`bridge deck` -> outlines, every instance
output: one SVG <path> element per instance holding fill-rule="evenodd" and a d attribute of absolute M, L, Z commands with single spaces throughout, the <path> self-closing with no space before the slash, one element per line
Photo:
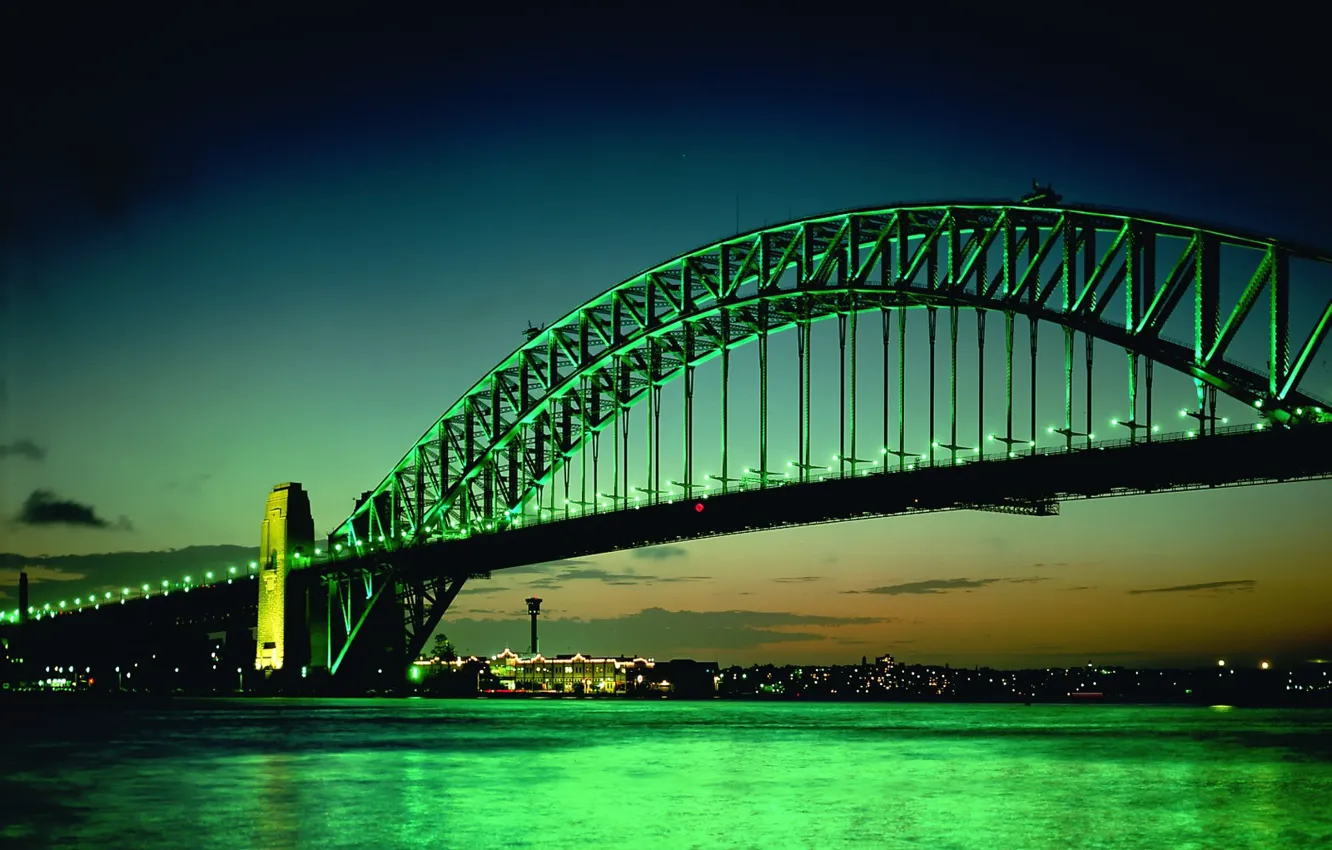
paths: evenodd
<path fill-rule="evenodd" d="M 1312 425 L 1296 429 L 1254 430 L 1202 438 L 1105 445 L 1075 451 L 1021 455 L 1015 458 L 923 467 L 903 473 L 858 475 L 728 493 L 517 527 L 321 564 L 313 568 L 326 575 L 397 565 L 399 575 L 461 575 L 622 550 L 753 531 L 914 513 L 966 509 L 1004 509 L 1038 513 L 1066 500 L 1332 477 L 1332 426 Z"/>

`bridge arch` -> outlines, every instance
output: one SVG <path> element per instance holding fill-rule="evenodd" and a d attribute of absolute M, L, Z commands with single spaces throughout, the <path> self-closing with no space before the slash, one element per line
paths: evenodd
<path fill-rule="evenodd" d="M 1219 391 L 1259 410 L 1276 425 L 1294 425 L 1321 416 L 1321 402 L 1297 388 L 1332 323 L 1330 299 L 1304 343 L 1291 350 L 1289 292 L 1291 259 L 1332 264 L 1332 254 L 1255 234 L 1235 233 L 1147 214 L 1090 207 L 1035 207 L 1009 203 L 963 202 L 847 211 L 794 221 L 731 237 L 668 260 L 622 282 L 544 327 L 478 381 L 434 423 L 332 536 L 340 544 L 390 549 L 501 526 L 548 485 L 582 450 L 596 451 L 602 433 L 627 420 L 628 412 L 675 380 L 691 381 L 695 367 L 749 344 L 758 344 L 762 360 L 770 336 L 832 318 L 855 327 L 856 316 L 878 311 L 888 334 L 888 315 L 910 309 L 940 310 L 966 307 L 1004 316 L 1011 377 L 1013 317 L 1049 323 L 1102 340 L 1192 378 L 1198 390 L 1198 422 L 1205 423 Z M 1270 367 L 1265 374 L 1226 357 L 1238 331 L 1266 295 Z M 1235 303 L 1222 304 L 1222 249 L 1246 251 L 1257 261 Z M 1193 340 L 1173 340 L 1162 333 L 1167 322 L 1185 308 L 1192 310 Z M 1181 248 L 1168 273 L 1157 274 L 1158 245 L 1171 242 Z M 697 488 L 686 456 L 683 495 Z M 1137 404 L 1130 381 L 1130 414 Z"/>

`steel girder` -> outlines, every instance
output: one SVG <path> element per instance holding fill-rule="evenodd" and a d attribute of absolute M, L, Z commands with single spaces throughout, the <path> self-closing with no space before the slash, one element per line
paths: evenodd
<path fill-rule="evenodd" d="M 1048 321 L 1108 342 L 1192 377 L 1199 388 L 1200 417 L 1206 392 L 1217 390 L 1259 408 L 1276 423 L 1293 424 L 1310 415 L 1319 403 L 1296 388 L 1332 325 L 1331 299 L 1307 340 L 1292 352 L 1289 337 L 1289 265 L 1292 257 L 1332 264 L 1332 253 L 1153 215 L 1090 207 L 1030 207 L 1005 203 L 971 202 L 850 211 L 795 221 L 736 236 L 671 259 L 626 280 L 539 331 L 456 401 L 331 536 L 350 544 L 392 549 L 499 525 L 556 480 L 555 475 L 591 438 L 661 386 L 726 351 L 807 322 L 869 310 L 963 306 Z M 1266 289 L 1270 371 L 1268 375 L 1226 359 L 1227 349 Z M 1221 247 L 1260 253 L 1259 265 L 1236 304 L 1221 304 Z M 1168 340 L 1161 332 L 1189 291 L 1193 292 L 1193 340 Z M 1168 274 L 1156 275 L 1157 240 L 1175 240 L 1183 248 Z M 1116 299 L 1122 306 L 1122 321 L 1109 317 Z"/>
<path fill-rule="evenodd" d="M 440 620 L 469 578 L 490 578 L 489 572 L 471 572 L 423 575 L 420 571 L 403 570 L 400 562 L 377 561 L 372 563 L 353 565 L 321 575 L 327 594 L 327 668 L 332 675 L 337 673 L 356 638 L 376 607 L 396 604 L 401 607 L 404 620 L 404 664 L 418 657 Z"/>

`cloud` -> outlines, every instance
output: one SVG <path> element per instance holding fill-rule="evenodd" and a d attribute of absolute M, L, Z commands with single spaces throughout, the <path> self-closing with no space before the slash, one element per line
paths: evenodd
<path fill-rule="evenodd" d="M 783 577 L 772 579 L 772 581 L 778 583 L 793 584 L 813 582 L 822 580 L 822 576 L 799 576 L 797 577 Z"/>
<path fill-rule="evenodd" d="M 543 563 L 505 568 L 501 569 L 504 575 L 538 574 L 544 574 L 557 567 L 568 567 L 585 565 L 592 562 L 578 559 L 562 559 Z"/>
<path fill-rule="evenodd" d="M 687 550 L 682 547 L 669 545 L 662 545 L 632 550 L 632 556 L 639 559 L 656 560 L 663 560 L 676 557 L 683 557 L 687 555 Z"/>
<path fill-rule="evenodd" d="M 951 590 L 984 587 L 1005 579 L 992 578 L 973 580 L 965 578 L 954 579 L 935 579 L 873 588 L 859 592 L 870 594 L 900 595 L 905 594 L 939 594 Z"/>
<path fill-rule="evenodd" d="M 1221 581 L 1138 590 L 1128 590 L 1129 595 L 1153 593 L 1186 592 L 1204 590 L 1212 590 L 1226 592 L 1240 592 L 1251 591 L 1256 584 L 1256 580 L 1233 580 L 1229 581 Z"/>
<path fill-rule="evenodd" d="M 1005 579 L 1010 583 L 1032 583 L 1050 580 L 1050 577 L 1035 576 L 1033 577 Z"/>
<path fill-rule="evenodd" d="M 585 569 L 567 569 L 554 576 L 547 576 L 532 582 L 531 586 L 543 587 L 550 586 L 559 586 L 553 583 L 580 580 L 594 580 L 617 586 L 629 586 L 638 584 L 671 583 L 710 580 L 710 576 L 691 575 L 687 576 L 663 576 L 640 574 L 633 571 L 613 572 L 598 568 L 587 568 Z"/>
<path fill-rule="evenodd" d="M 17 518 L 20 524 L 35 526 L 60 525 L 95 528 L 114 528 L 120 530 L 133 530 L 128 518 L 122 517 L 114 524 L 96 515 L 95 509 L 91 506 L 69 500 L 59 499 L 53 492 L 44 490 L 35 490 L 27 498 Z"/>
<path fill-rule="evenodd" d="M 1094 589 L 1097 587 L 1095 586 L 1072 586 L 1074 587 L 1060 588 L 1060 590 L 1069 591 L 1080 591 Z"/>
<path fill-rule="evenodd" d="M 720 652 L 744 650 L 786 642 L 816 642 L 838 637 L 824 631 L 844 626 L 890 622 L 890 618 L 824 616 L 779 612 L 734 610 L 724 611 L 672 611 L 653 607 L 628 615 L 603 619 L 551 618 L 541 622 L 541 649 L 551 654 L 577 651 L 600 654 L 642 654 L 660 658 L 685 656 L 706 657 Z M 500 651 L 506 646 L 527 645 L 527 618 L 516 616 L 511 619 L 459 619 L 449 622 L 449 636 L 463 652 L 489 655 Z"/>
<path fill-rule="evenodd" d="M 510 590 L 510 588 L 490 585 L 477 586 L 471 585 L 464 585 L 463 589 L 459 591 L 459 595 L 471 594 L 473 595 L 495 593 Z"/>
<path fill-rule="evenodd" d="M 614 573 L 601 569 L 591 568 L 593 569 L 581 569 L 565 570 L 556 577 L 561 580 L 597 580 L 609 582 L 628 582 L 652 578 L 631 573 Z"/>
<path fill-rule="evenodd" d="M 46 455 L 46 450 L 29 438 L 21 438 L 7 444 L 0 444 L 0 458 L 11 456 L 18 456 L 35 461 L 42 461 Z"/>

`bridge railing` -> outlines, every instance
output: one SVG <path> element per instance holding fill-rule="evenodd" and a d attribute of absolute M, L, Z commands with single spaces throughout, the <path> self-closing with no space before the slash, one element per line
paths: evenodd
<path fill-rule="evenodd" d="M 239 580 L 257 579 L 256 564 L 252 563 L 248 573 L 233 565 L 225 571 L 205 571 L 202 576 L 185 575 L 181 580 L 166 579 L 159 582 L 146 583 L 133 587 L 123 587 L 118 591 L 103 591 L 56 602 L 29 606 L 29 614 L 32 619 L 37 620 L 100 609 L 101 607 L 169 596 L 173 593 L 188 593 L 192 590 L 232 584 Z M 16 623 L 20 621 L 20 610 L 15 609 L 0 613 L 0 623 Z"/>
<path fill-rule="evenodd" d="M 765 488 L 761 474 L 748 469 L 740 480 L 722 487 L 715 482 L 695 485 L 693 494 L 678 492 L 654 500 L 644 496 L 607 500 L 595 506 L 569 503 L 554 509 L 543 505 L 538 511 L 518 513 L 511 521 L 479 521 L 473 528 L 414 540 L 407 537 L 402 545 L 388 546 L 374 541 L 358 547 L 341 546 L 309 560 L 312 566 L 350 560 L 378 551 L 407 549 L 453 539 L 569 520 L 592 515 L 689 500 L 704 500 L 716 496 L 875 474 L 891 474 L 967 464 L 1011 461 L 1070 453 L 1067 446 L 1035 447 L 1028 443 L 1009 450 L 982 452 L 973 449 L 953 455 L 951 450 L 935 446 L 936 457 L 931 461 L 928 453 L 906 457 L 899 463 L 882 448 L 882 458 L 867 463 L 833 460 L 842 468 L 830 468 L 794 478 L 769 472 Z M 1201 438 L 1196 429 L 1089 441 L 1084 437 L 1074 439 L 1071 451 L 1110 450 L 1157 443 L 1174 443 Z M 1270 429 L 1266 422 L 1226 425 L 1215 428 L 1215 436 L 1228 436 L 1262 432 Z"/>

